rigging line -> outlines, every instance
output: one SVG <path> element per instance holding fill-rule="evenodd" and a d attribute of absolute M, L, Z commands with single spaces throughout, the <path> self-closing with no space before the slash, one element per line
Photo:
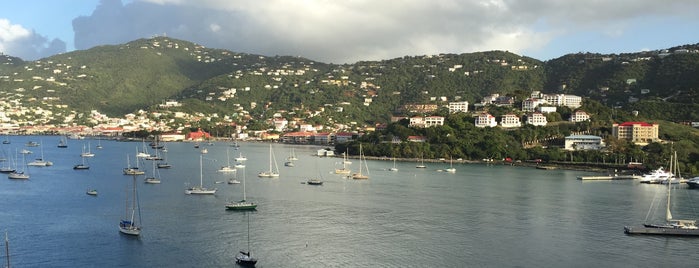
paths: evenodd
<path fill-rule="evenodd" d="M 656 209 L 657 211 L 657 206 L 656 202 L 658 194 L 658 191 L 656 191 L 655 190 L 654 197 L 647 213 L 644 223 L 647 223 L 649 218 L 651 214 L 655 214 Z"/>

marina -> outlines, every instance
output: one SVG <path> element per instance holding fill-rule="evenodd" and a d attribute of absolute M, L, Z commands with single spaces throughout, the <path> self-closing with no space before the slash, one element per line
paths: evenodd
<path fill-rule="evenodd" d="M 205 185 L 230 181 L 232 174 L 218 172 L 230 145 L 224 142 L 204 143 L 196 150 L 191 143 L 168 143 L 168 161 L 173 168 L 159 170 L 164 179 L 161 184 L 147 184 L 137 179 L 142 228 L 139 236 L 121 235 L 115 225 L 125 214 L 124 203 L 133 193 L 133 176 L 123 176 L 127 155 L 135 159 L 135 148 L 142 143 L 101 140 L 102 149 L 90 161 L 90 169 L 78 171 L 71 169 L 79 159 L 82 145 L 66 148 L 44 147 L 44 156 L 55 163 L 49 167 L 28 167 L 32 177 L 27 180 L 0 179 L 0 196 L 3 200 L 3 228 L 11 234 L 13 267 L 122 266 L 145 267 L 235 267 L 239 251 L 252 251 L 258 267 L 588 267 L 691 267 L 698 263 L 693 251 L 697 240 L 683 237 L 626 235 L 623 227 L 643 220 L 653 199 L 666 193 L 666 185 L 640 183 L 636 180 L 607 180 L 596 183 L 581 183 L 577 176 L 599 176 L 595 173 L 560 169 L 546 170 L 524 167 L 453 162 L 456 173 L 437 172 L 451 167 L 450 163 L 430 163 L 427 168 L 415 169 L 415 162 L 395 162 L 397 171 L 391 171 L 394 161 L 366 160 L 372 176 L 364 180 L 347 179 L 347 174 L 335 174 L 338 158 L 313 156 L 319 147 L 272 144 L 272 150 L 278 155 L 288 154 L 294 147 L 296 168 L 281 169 L 278 179 L 260 178 L 254 175 L 269 168 L 270 144 L 238 141 L 239 151 L 249 159 L 244 169 L 247 173 L 245 194 L 242 184 L 219 183 L 215 195 L 189 196 L 182 191 L 186 185 L 199 185 L 202 173 Z M 678 218 L 696 218 L 691 204 L 699 202 L 699 192 L 681 183 L 673 193 L 673 214 Z M 12 137 L 13 143 L 0 148 L 14 152 L 30 140 L 41 140 L 46 144 L 58 144 L 59 136 L 27 137 Z M 258 207 L 248 212 L 226 210 L 225 205 L 229 200 L 240 200 L 244 195 Z M 303 184 L 321 171 L 324 185 L 313 187 Z M 86 189 L 99 189 L 99 196 L 86 195 Z M 665 218 L 662 212 L 651 215 L 657 223 Z M 209 150 L 200 167 L 201 148 Z M 139 166 L 149 174 L 153 163 Z M 358 161 L 346 167 L 357 173 Z M 628 249 L 653 248 L 652 252 Z"/>

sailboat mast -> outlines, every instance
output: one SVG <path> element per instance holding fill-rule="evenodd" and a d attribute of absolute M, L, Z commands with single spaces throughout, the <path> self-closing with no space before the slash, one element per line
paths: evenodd
<path fill-rule="evenodd" d="M 200 155 L 200 187 L 204 188 L 203 187 L 203 157 L 204 156 Z"/>
<path fill-rule="evenodd" d="M 666 213 L 666 221 L 671 221 L 672 219 L 672 215 L 670 210 L 671 194 L 671 186 L 672 182 L 671 181 L 675 175 L 674 164 L 675 164 L 673 159 L 676 157 L 676 151 L 674 155 L 675 156 L 671 155 L 670 164 L 670 176 L 668 177 L 667 184 L 667 188 L 668 194 L 667 192 Z"/>
<path fill-rule="evenodd" d="M 243 200 L 246 200 L 246 177 L 245 173 L 247 172 L 243 171 L 243 190 L 244 196 Z"/>
<path fill-rule="evenodd" d="M 247 252 L 249 257 L 251 257 L 250 248 L 250 241 L 249 220 L 249 213 L 246 213 L 247 217 L 247 230 L 248 228 L 247 237 Z"/>
<path fill-rule="evenodd" d="M 10 262 L 9 245 L 9 241 L 8 236 L 6 231 L 5 235 L 5 239 L 6 253 L 6 267 L 9 268 L 10 268 Z"/>

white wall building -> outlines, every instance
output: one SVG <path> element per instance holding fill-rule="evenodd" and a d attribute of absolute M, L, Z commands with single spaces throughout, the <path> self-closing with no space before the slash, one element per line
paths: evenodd
<path fill-rule="evenodd" d="M 448 106 L 449 110 L 449 113 L 468 112 L 468 104 L 470 104 L 466 101 L 462 101 L 460 102 L 449 102 Z"/>
<path fill-rule="evenodd" d="M 497 126 L 496 118 L 488 113 L 481 113 L 475 120 L 475 126 L 478 127 L 484 128 L 485 127 L 493 127 Z"/>
<path fill-rule="evenodd" d="M 546 126 L 547 124 L 547 118 L 542 113 L 538 113 L 537 112 L 530 114 L 527 118 L 527 119 L 526 123 L 531 125 L 538 126 Z"/>
<path fill-rule="evenodd" d="M 542 99 L 536 98 L 531 98 L 524 100 L 522 103 L 522 111 L 527 112 L 534 112 L 538 106 L 546 104 L 546 101 Z"/>
<path fill-rule="evenodd" d="M 505 114 L 501 119 L 500 125 L 504 128 L 508 128 L 521 127 L 521 121 L 519 117 L 517 115 L 513 114 Z"/>
<path fill-rule="evenodd" d="M 601 137 L 592 135 L 572 135 L 565 138 L 565 145 L 564 149 L 572 151 L 573 150 L 598 150 L 605 147 L 605 143 Z"/>
<path fill-rule="evenodd" d="M 578 110 L 571 114 L 569 121 L 574 122 L 578 122 L 589 121 L 590 119 L 590 115 L 587 113 L 581 110 Z"/>

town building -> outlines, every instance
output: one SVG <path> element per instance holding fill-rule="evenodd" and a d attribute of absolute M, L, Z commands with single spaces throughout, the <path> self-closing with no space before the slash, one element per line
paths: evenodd
<path fill-rule="evenodd" d="M 538 126 L 546 126 L 548 122 L 546 116 L 541 113 L 537 112 L 530 114 L 527 118 L 526 123 L 531 125 Z"/>
<path fill-rule="evenodd" d="M 616 124 L 616 123 L 612 125 L 612 134 L 615 138 L 620 139 L 628 140 L 638 145 L 647 145 L 648 143 L 661 141 L 658 137 L 659 129 L 659 124 L 652 124 L 644 122 L 625 122 L 621 124 Z"/>
<path fill-rule="evenodd" d="M 569 151 L 576 150 L 598 150 L 605 147 L 605 143 L 601 137 L 592 135 L 572 135 L 565 137 L 564 149 Z"/>
<path fill-rule="evenodd" d="M 587 113 L 581 110 L 577 110 L 571 114 L 571 116 L 569 120 L 571 122 L 580 122 L 589 121 L 590 119 L 590 115 Z"/>
<path fill-rule="evenodd" d="M 468 104 L 470 104 L 466 101 L 461 101 L 459 102 L 449 102 L 448 106 L 449 112 L 449 113 L 468 112 Z"/>
<path fill-rule="evenodd" d="M 521 127 L 521 121 L 519 117 L 517 115 L 513 114 L 507 114 L 502 116 L 500 124 L 502 128 L 510 128 Z"/>
<path fill-rule="evenodd" d="M 497 126 L 496 118 L 488 113 L 483 113 L 476 117 L 475 122 L 475 126 L 478 127 L 484 128 L 485 127 L 493 127 Z"/>

